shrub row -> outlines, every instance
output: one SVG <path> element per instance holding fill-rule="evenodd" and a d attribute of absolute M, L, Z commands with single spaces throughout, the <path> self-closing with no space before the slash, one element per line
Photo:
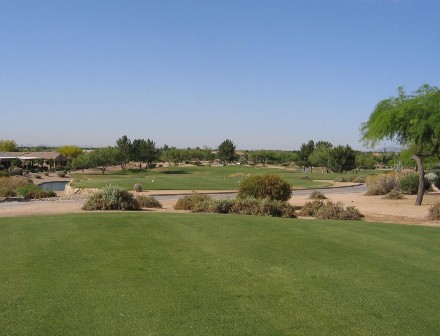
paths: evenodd
<path fill-rule="evenodd" d="M 343 202 L 337 202 L 335 203 L 331 201 L 313 200 L 315 201 L 307 202 L 301 210 L 300 215 L 305 216 L 309 216 L 323 219 L 344 220 L 361 220 L 364 216 L 359 210 L 352 206 L 349 206 L 345 208 Z"/>
<path fill-rule="evenodd" d="M 158 200 L 151 196 L 139 195 L 135 198 L 131 192 L 119 187 L 110 185 L 90 195 L 81 209 L 86 210 L 139 210 L 142 208 L 162 208 L 162 204 Z"/>
<path fill-rule="evenodd" d="M 267 198 L 263 199 L 259 199 L 251 197 L 231 199 L 223 199 L 217 200 L 205 194 L 195 193 L 195 192 L 179 199 L 174 208 L 177 210 L 189 210 L 193 212 L 215 213 L 228 214 L 253 215 L 270 216 L 277 217 L 296 218 L 295 210 L 293 206 L 286 202 Z"/>
<path fill-rule="evenodd" d="M 361 183 L 365 183 L 366 180 L 365 177 L 354 175 L 349 175 L 345 176 L 339 177 L 334 181 L 341 182 L 346 182 Z"/>
<path fill-rule="evenodd" d="M 417 194 L 419 182 L 419 177 L 417 173 L 409 172 L 411 173 L 403 173 L 389 172 L 381 174 L 369 176 L 366 181 L 367 189 L 367 195 L 384 195 L 389 193 L 393 190 L 396 189 L 405 194 Z M 429 190 L 431 184 L 426 177 L 424 180 L 424 190 Z"/>

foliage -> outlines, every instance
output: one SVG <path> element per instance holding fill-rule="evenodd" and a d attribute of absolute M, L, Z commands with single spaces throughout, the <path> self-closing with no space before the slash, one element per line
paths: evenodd
<path fill-rule="evenodd" d="M 404 198 L 400 190 L 401 189 L 396 188 L 394 189 L 393 189 L 387 194 L 382 198 L 386 199 L 390 199 L 394 200 L 398 199 L 402 199 Z"/>
<path fill-rule="evenodd" d="M 314 191 L 309 195 L 309 199 L 316 199 L 314 200 L 323 199 L 327 199 L 327 197 L 321 192 L 314 190 L 316 191 Z"/>
<path fill-rule="evenodd" d="M 161 208 L 163 207 L 160 201 L 158 201 L 155 197 L 151 196 L 142 195 L 138 195 L 136 196 L 136 200 L 141 208 Z"/>
<path fill-rule="evenodd" d="M 66 176 L 66 171 L 57 171 L 56 174 L 58 177 L 63 178 Z"/>
<path fill-rule="evenodd" d="M 438 179 L 438 175 L 433 172 L 431 172 L 425 175 L 425 179 L 430 183 L 436 183 L 436 182 Z"/>
<path fill-rule="evenodd" d="M 37 185 L 31 183 L 21 186 L 16 189 L 16 193 L 21 196 L 28 199 L 38 199 L 51 197 L 55 197 L 56 195 L 57 194 L 53 191 L 49 190 L 44 190 L 40 189 Z"/>
<path fill-rule="evenodd" d="M 142 192 L 143 189 L 141 184 L 137 183 L 134 185 L 134 190 L 137 192 Z"/>
<path fill-rule="evenodd" d="M 83 151 L 80 147 L 73 145 L 66 145 L 61 147 L 60 146 L 57 150 L 60 154 L 64 155 L 69 158 L 74 159 L 72 158 L 76 158 L 83 153 Z"/>
<path fill-rule="evenodd" d="M 436 202 L 436 203 L 432 205 L 429 209 L 429 219 L 434 220 L 440 220 L 440 202 Z"/>
<path fill-rule="evenodd" d="M 311 140 L 307 143 L 303 143 L 300 147 L 299 151 L 297 153 L 297 159 L 296 164 L 299 166 L 304 167 L 304 169 L 307 167 L 312 167 L 312 163 L 310 161 L 310 156 L 313 152 L 315 148 L 315 145 L 313 140 Z"/>
<path fill-rule="evenodd" d="M 212 199 L 211 198 L 210 196 L 205 194 L 194 192 L 191 193 L 191 194 L 181 197 L 176 203 L 174 207 L 175 210 L 189 210 L 193 211 L 198 212 L 197 209 L 203 208 L 205 207 L 204 203 L 208 202 Z"/>
<path fill-rule="evenodd" d="M 139 168 L 142 168 L 141 163 L 145 163 L 147 166 L 147 168 L 150 168 L 150 165 L 159 158 L 159 150 L 155 146 L 155 142 L 149 139 L 146 140 L 142 139 L 135 139 L 132 143 L 131 148 L 132 160 L 135 161 L 140 162 Z"/>
<path fill-rule="evenodd" d="M 236 147 L 234 143 L 229 139 L 225 139 L 218 147 L 218 158 L 223 162 L 228 163 L 236 160 L 236 152 L 235 154 Z"/>
<path fill-rule="evenodd" d="M 399 187 L 402 193 L 414 195 L 415 194 L 417 194 L 419 186 L 419 178 L 418 174 L 412 173 L 404 175 L 400 178 L 399 183 Z M 428 190 L 429 189 L 431 184 L 426 180 L 428 179 L 424 179 L 424 190 Z"/>
<path fill-rule="evenodd" d="M 125 170 L 127 165 L 129 162 L 132 155 L 132 147 L 131 140 L 125 135 L 124 135 L 116 141 L 117 147 L 119 152 L 120 164 L 122 169 Z"/>
<path fill-rule="evenodd" d="M 360 220 L 364 217 L 359 210 L 352 206 L 348 206 L 345 208 L 343 202 L 336 202 L 328 201 L 324 202 L 320 200 L 315 200 L 310 202 L 307 202 L 301 210 L 300 214 L 304 216 L 310 216 L 322 219 L 341 220 Z"/>
<path fill-rule="evenodd" d="M 86 160 L 84 160 L 87 165 L 87 167 L 100 169 L 103 175 L 109 166 L 115 165 L 119 163 L 118 156 L 119 153 L 116 147 L 107 146 L 109 147 L 98 148 L 87 154 Z"/>
<path fill-rule="evenodd" d="M 23 175 L 24 173 L 24 172 L 23 168 L 17 167 L 11 167 L 9 171 L 10 175 L 18 175 L 16 176 Z"/>
<path fill-rule="evenodd" d="M 398 186 L 399 181 L 399 177 L 397 173 L 393 172 L 384 173 L 370 176 L 366 178 L 366 182 L 367 190 L 366 195 L 372 196 L 373 195 L 383 195 L 387 194 Z"/>
<path fill-rule="evenodd" d="M 114 186 L 110 185 L 105 187 L 105 188 L 94 193 L 89 196 L 82 208 L 84 210 L 139 210 L 140 208 L 139 204 L 136 200 L 131 193 L 124 189 Z"/>
<path fill-rule="evenodd" d="M 330 142 L 324 141 L 318 141 L 320 142 L 316 143 L 314 151 L 310 154 L 309 159 L 311 165 L 318 167 L 323 167 L 328 173 L 329 171 L 331 151 L 333 146 Z"/>
<path fill-rule="evenodd" d="M 374 169 L 376 162 L 376 160 L 372 152 L 356 152 L 355 157 L 355 165 L 357 168 L 364 169 Z"/>
<path fill-rule="evenodd" d="M 367 144 L 373 145 L 384 139 L 394 140 L 406 147 L 410 148 L 413 155 L 412 158 L 416 161 L 419 174 L 419 188 L 417 194 L 416 205 L 421 205 L 424 191 L 423 185 L 424 171 L 423 158 L 437 154 L 439 149 L 440 130 L 438 126 L 440 123 L 440 89 L 425 84 L 417 90 L 414 94 L 407 94 L 401 86 L 399 89 L 398 96 L 382 100 L 377 104 L 368 121 L 362 124 L 361 128 L 362 138 Z"/>
<path fill-rule="evenodd" d="M 250 197 L 263 199 L 266 198 L 277 200 L 286 201 L 290 199 L 292 193 L 291 186 L 279 176 L 275 174 L 266 174 L 264 175 L 260 175 L 248 176 L 240 183 L 238 191 L 238 197 L 243 198 Z"/>
<path fill-rule="evenodd" d="M 15 141 L 13 140 L 6 140 L 0 139 L 0 151 L 5 152 L 16 152 L 18 151 L 18 147 Z"/>
<path fill-rule="evenodd" d="M 339 146 L 335 147 L 330 150 L 330 154 L 328 162 L 330 169 L 335 172 L 345 172 L 351 170 L 355 168 L 355 153 L 353 149 L 348 145 L 344 146 Z"/>

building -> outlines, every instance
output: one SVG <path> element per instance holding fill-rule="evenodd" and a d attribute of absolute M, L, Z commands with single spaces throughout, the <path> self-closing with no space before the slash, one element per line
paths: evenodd
<path fill-rule="evenodd" d="M 46 167 L 50 169 L 57 166 L 65 166 L 69 163 L 69 159 L 65 156 L 57 152 L 0 152 L 0 165 L 6 168 L 16 165 L 23 167 L 33 168 L 34 167 L 39 167 L 41 168 Z"/>

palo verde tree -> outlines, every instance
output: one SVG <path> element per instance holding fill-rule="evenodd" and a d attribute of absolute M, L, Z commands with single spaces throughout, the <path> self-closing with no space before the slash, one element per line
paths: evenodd
<path fill-rule="evenodd" d="M 236 158 L 236 152 L 235 154 L 236 147 L 232 141 L 228 139 L 227 139 L 221 143 L 218 148 L 218 158 L 223 162 L 228 163 L 234 161 Z"/>
<path fill-rule="evenodd" d="M 412 159 L 416 162 L 419 175 L 419 186 L 416 201 L 416 205 L 421 205 L 423 199 L 424 189 L 424 168 L 423 159 L 438 154 L 440 141 L 440 90 L 436 87 L 424 85 L 412 94 L 407 94 L 401 86 L 398 90 L 398 96 L 385 99 L 379 102 L 370 116 L 369 120 L 361 125 L 362 140 L 368 145 L 373 146 L 379 141 L 386 139 L 393 140 L 410 149 L 412 153 Z"/>
<path fill-rule="evenodd" d="M 0 151 L 9 152 L 16 152 L 18 151 L 18 147 L 16 142 L 13 140 L 1 140 L 0 138 Z"/>

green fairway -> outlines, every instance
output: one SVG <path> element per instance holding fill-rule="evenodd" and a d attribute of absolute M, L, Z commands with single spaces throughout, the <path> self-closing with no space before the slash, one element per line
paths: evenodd
<path fill-rule="evenodd" d="M 299 188 L 316 188 L 328 186 L 331 183 L 323 182 L 317 182 L 312 180 L 331 180 L 342 174 L 313 173 L 313 174 L 283 169 L 273 169 L 256 167 L 238 166 L 187 166 L 181 167 L 177 166 L 168 168 L 156 168 L 149 171 L 145 170 L 138 172 L 135 170 L 131 172 L 120 172 L 109 174 L 72 174 L 76 181 L 73 185 L 77 187 L 86 188 L 101 188 L 109 184 L 117 185 L 127 189 L 133 189 L 134 184 L 139 183 L 147 190 L 237 190 L 239 182 L 248 175 L 252 175 L 270 173 L 275 173 L 279 175 L 294 187 Z"/>
<path fill-rule="evenodd" d="M 225 215 L 138 213 L 93 213 L 42 217 L 0 218 L 0 334 L 7 335 L 440 335 L 440 230 L 435 228 L 396 225 Z"/>

